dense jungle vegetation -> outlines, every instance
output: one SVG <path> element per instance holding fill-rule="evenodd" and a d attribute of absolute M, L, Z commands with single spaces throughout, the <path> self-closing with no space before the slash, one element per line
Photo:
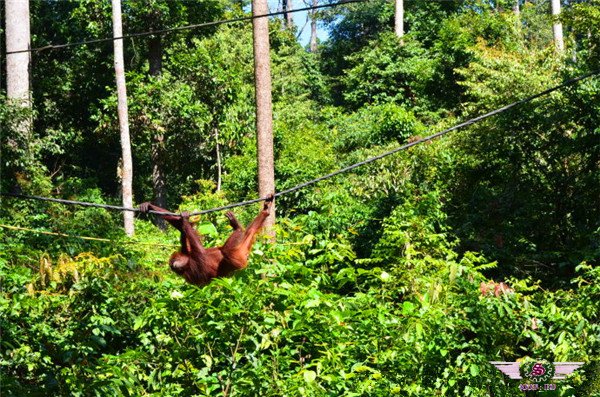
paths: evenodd
<path fill-rule="evenodd" d="M 199 289 L 170 271 L 166 262 L 180 240 L 176 229 L 160 230 L 147 215 L 135 218 L 135 237 L 124 236 L 121 212 L 3 197 L 0 213 L 0 395 L 13 396 L 520 396 L 519 386 L 488 363 L 529 358 L 586 363 L 548 396 L 600 396 L 600 77 L 591 78 L 451 134 L 278 199 L 275 244 L 263 237 L 255 244 L 248 269 Z M 270 21 L 277 190 L 283 190 L 600 68 L 600 1 L 564 1 L 561 17 L 565 32 L 565 52 L 554 50 L 549 0 L 526 0 L 516 15 L 509 0 L 407 1 L 403 41 L 393 34 L 394 2 L 375 0 L 321 10 L 316 16 L 329 35 L 310 53 L 278 17 Z M 161 73 L 151 73 L 149 37 L 125 40 L 125 51 L 136 204 L 154 199 L 152 176 L 158 167 L 164 173 L 169 209 L 195 211 L 257 197 L 252 28 L 247 22 L 161 35 Z M 28 112 L 1 100 L 1 191 L 120 205 L 120 149 L 111 41 L 32 53 L 32 112 Z M 99 0 L 31 0 L 32 47 L 112 36 L 110 2 Z M 122 3 L 125 32 L 148 31 L 241 16 L 249 12 L 247 1 L 221 0 L 185 1 L 127 0 Z M 223 212 L 202 216 L 199 227 L 208 246 L 220 245 L 231 231 Z M 259 210 L 257 205 L 234 210 L 243 222 L 249 222 Z M 23 118 L 33 120 L 33 131 L 25 137 L 16 127 Z M 503 281 L 510 289 L 492 292 Z"/>

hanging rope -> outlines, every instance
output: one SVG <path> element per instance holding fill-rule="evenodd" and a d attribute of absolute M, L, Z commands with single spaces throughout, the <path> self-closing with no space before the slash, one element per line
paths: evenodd
<path fill-rule="evenodd" d="M 228 19 L 207 22 L 158 30 L 142 32 L 137 32 L 116 37 L 109 37 L 105 38 L 84 40 L 75 42 L 60 44 L 50 44 L 45 46 L 5 52 L 7 55 L 31 52 L 32 53 L 50 50 L 60 49 L 91 44 L 96 44 L 118 40 L 159 35 L 165 35 L 175 32 L 199 29 L 209 27 L 253 20 L 258 18 L 278 16 L 290 13 L 313 11 L 326 8 L 333 8 L 339 6 L 357 3 L 366 3 L 373 0 L 343 0 L 335 3 L 329 3 L 289 10 L 282 10 L 254 16 L 252 15 Z M 451 2 L 456 0 L 426 0 L 429 2 Z"/>
<path fill-rule="evenodd" d="M 7 55 L 30 52 L 39 52 L 49 50 L 59 49 L 90 44 L 95 44 L 131 38 L 144 37 L 158 35 L 165 35 L 174 32 L 192 30 L 225 24 L 254 20 L 259 18 L 277 16 L 288 13 L 292 13 L 308 11 L 312 11 L 325 8 L 330 8 L 353 3 L 364 3 L 371 0 L 343 0 L 336 3 L 330 3 L 284 11 L 271 12 L 266 14 L 245 16 L 223 20 L 212 21 L 208 22 L 158 30 L 143 32 L 132 33 L 118 37 L 112 37 L 97 39 L 93 39 L 76 42 L 62 44 L 50 45 L 34 48 L 6 52 Z"/>
<path fill-rule="evenodd" d="M 471 125 L 493 116 L 497 115 L 515 107 L 551 93 L 581 81 L 600 74 L 600 69 L 587 74 L 568 80 L 559 85 L 553 87 L 484 114 L 470 119 L 464 122 L 444 130 L 412 142 L 406 144 L 389 151 L 322 176 L 302 183 L 288 189 L 275 193 L 275 197 L 282 196 L 296 191 L 330 178 L 384 158 L 409 148 L 432 140 L 457 130 Z M 23 199 L 54 202 L 71 205 L 76 205 L 114 210 L 139 212 L 139 208 L 130 208 L 111 205 L 93 203 L 28 195 L 9 193 L 0 193 L 0 196 L 5 196 Z M 190 215 L 200 215 L 248 205 L 263 201 L 267 198 L 265 197 L 235 203 L 191 213 Z M 180 215 L 176 213 L 168 212 L 148 211 L 151 213 L 159 215 Z"/>

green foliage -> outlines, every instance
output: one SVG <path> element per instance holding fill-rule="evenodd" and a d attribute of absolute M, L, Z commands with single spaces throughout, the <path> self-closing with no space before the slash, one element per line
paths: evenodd
<path fill-rule="evenodd" d="M 4 289 L 1 302 L 3 337 L 2 342 L 3 386 L 7 395 L 49 394 L 118 395 L 164 394 L 179 395 L 216 395 L 227 393 L 271 395 L 394 394 L 434 396 L 442 389 L 445 394 L 483 396 L 491 386 L 501 395 L 518 395 L 518 389 L 488 365 L 487 361 L 540 355 L 555 360 L 588 360 L 597 345 L 597 269 L 584 265 L 579 270 L 577 299 L 571 290 L 548 292 L 522 281 L 511 282 L 513 289 L 499 296 L 480 294 L 480 283 L 489 281 L 480 273 L 491 266 L 482 258 L 470 253 L 459 260 L 443 237 L 429 227 L 444 220 L 428 218 L 425 205 L 418 216 L 406 220 L 407 207 L 390 217 L 377 252 L 379 267 L 345 266 L 355 256 L 338 240 L 313 239 L 299 228 L 296 233 L 302 240 L 294 240 L 287 224 L 279 246 L 256 245 L 249 269 L 232 279 L 220 279 L 201 289 L 181 283 L 162 264 L 158 271 L 127 267 L 127 261 L 86 255 L 58 260 L 50 284 L 43 283 L 46 260 L 40 263 L 39 277 L 16 263 L 0 267 Z M 569 383 L 576 388 L 583 380 L 583 372 Z M 409 233 L 410 244 L 398 235 L 401 229 Z M 358 289 L 351 294 L 346 289 L 349 282 Z M 407 254 L 397 255 L 397 248 L 405 247 Z"/>
<path fill-rule="evenodd" d="M 304 103 L 296 103 L 275 107 L 274 124 L 275 156 L 276 165 L 275 172 L 278 183 L 277 190 L 283 190 L 319 176 L 332 170 L 336 162 L 336 155 L 330 142 L 328 119 L 320 115 L 314 102 L 308 101 Z M 243 140 L 244 146 L 240 155 L 233 156 L 225 161 L 225 169 L 237 171 L 224 174 L 224 189 L 233 193 L 235 198 L 251 198 L 257 189 L 256 172 L 256 147 L 255 138 Z M 280 209 L 285 211 L 294 209 L 302 211 L 313 207 L 317 200 L 311 191 L 299 191 L 290 195 L 283 197 L 277 202 L 281 204 Z"/>
<path fill-rule="evenodd" d="M 586 362 L 552 394 L 600 397 L 600 188 L 600 79 L 592 78 L 443 138 L 413 148 L 277 199 L 277 242 L 258 238 L 246 270 L 201 288 L 185 284 L 165 263 L 180 243 L 178 230 L 159 231 L 144 214 L 135 220 L 136 236 L 124 236 L 119 212 L 2 197 L 0 212 L 0 387 L 6 396 L 482 396 L 521 396 L 518 386 L 492 367 L 488 361 L 542 360 Z M 278 18 L 270 21 L 277 190 L 282 190 L 378 154 L 598 68 L 598 1 L 563 3 L 567 53 L 555 54 L 547 0 L 526 1 L 518 17 L 511 11 L 514 1 L 405 2 L 405 35 L 402 41 L 392 34 L 393 2 L 376 1 L 332 7 L 316 14 L 331 34 L 315 54 L 306 52 Z M 249 24 L 238 23 L 125 40 L 136 197 L 151 198 L 153 173 L 159 166 L 167 179 L 170 209 L 197 211 L 257 196 L 252 33 Z M 2 192 L 19 188 L 24 192 L 101 203 L 119 204 L 118 143 L 111 44 L 107 43 L 32 53 L 32 112 L 4 101 L 0 106 Z M 111 36 L 110 3 L 102 0 L 60 1 L 32 0 L 32 47 Z M 133 0 L 123 3 L 125 32 L 156 30 L 247 14 L 250 2 L 234 0 L 187 2 Z M 193 218 L 208 247 L 222 244 L 232 230 L 221 212 Z M 234 209 L 242 224 L 253 220 L 260 205 Z M 33 129 L 20 128 L 33 119 Z"/>
<path fill-rule="evenodd" d="M 223 26 L 214 35 L 200 40 L 194 39 L 191 46 L 186 41 L 181 41 L 168 50 L 169 58 L 167 66 L 177 76 L 193 88 L 196 100 L 202 102 L 209 110 L 212 117 L 212 128 L 218 128 L 221 137 L 220 142 L 226 148 L 235 150 L 239 140 L 243 137 L 248 135 L 254 121 L 252 80 L 253 82 L 251 34 L 247 31 L 233 27 Z M 225 156 L 229 155 L 228 151 L 224 151 Z"/>
<path fill-rule="evenodd" d="M 328 28 L 331 38 L 323 45 L 321 58 L 321 62 L 327 75 L 337 78 L 343 75 L 343 70 L 348 68 L 346 57 L 361 50 L 383 30 L 390 30 L 388 23 L 393 16 L 393 4 L 385 2 L 367 2 L 340 6 L 328 11 L 324 11 L 322 17 Z M 333 86 L 333 94 L 337 97 L 342 93 L 336 81 Z"/>
<path fill-rule="evenodd" d="M 552 95 L 545 100 L 543 108 L 537 103 L 520 106 L 517 111 L 508 113 L 486 123 L 481 123 L 471 132 L 459 136 L 458 180 L 468 180 L 467 185 L 455 184 L 457 201 L 450 199 L 457 210 L 451 214 L 459 235 L 466 246 L 498 259 L 512 271 L 523 271 L 543 278 L 539 263 L 554 267 L 557 274 L 571 270 L 589 255 L 589 250 L 596 245 L 587 238 L 600 227 L 596 221 L 597 199 L 586 194 L 597 195 L 597 187 L 591 181 L 597 178 L 597 167 L 593 165 L 597 150 L 594 128 L 589 122 L 590 109 L 597 108 L 597 81 L 593 80 L 576 88 L 576 101 L 570 90 Z M 469 68 L 459 71 L 465 78 L 464 83 L 476 109 L 493 102 L 493 107 L 525 97 L 530 93 L 558 83 L 551 72 L 552 62 L 505 52 L 501 53 L 481 46 L 477 61 L 470 64 Z M 536 73 L 525 72 L 533 69 L 541 71 Z"/>
<path fill-rule="evenodd" d="M 327 83 L 319 68 L 316 56 L 307 52 L 298 44 L 294 36 L 288 31 L 281 31 L 279 24 L 270 24 L 270 34 L 272 58 L 272 68 L 271 73 L 273 81 L 272 93 L 274 103 L 282 103 L 286 105 L 292 103 L 300 104 L 308 99 L 312 99 L 321 103 L 326 103 L 330 102 Z"/>
<path fill-rule="evenodd" d="M 473 48 L 473 58 L 467 67 L 455 70 L 462 77 L 458 82 L 465 87 L 466 94 L 472 107 L 466 110 L 471 114 L 482 112 L 481 105 L 485 104 L 490 109 L 494 109 L 523 98 L 529 92 L 541 92 L 544 88 L 558 84 L 552 77 L 551 73 L 559 66 L 555 59 L 548 51 L 537 53 L 501 50 L 486 45 L 482 41 Z"/>
<path fill-rule="evenodd" d="M 600 64 L 600 42 L 598 38 L 600 34 L 600 2 L 597 0 L 590 0 L 592 1 L 576 4 L 571 8 L 566 10 L 562 17 L 567 25 L 572 27 L 574 31 L 572 44 L 575 48 L 578 54 L 578 61 L 582 63 L 592 70 L 597 69 Z"/>
<path fill-rule="evenodd" d="M 410 137 L 418 135 L 424 132 L 424 128 L 412 112 L 405 107 L 394 103 L 385 103 L 380 105 L 366 106 L 354 113 L 341 116 L 337 125 L 339 138 L 334 145 L 337 151 L 344 153 L 351 152 L 360 148 L 368 148 L 383 145 L 392 142 L 396 144 L 402 144 Z"/>
<path fill-rule="evenodd" d="M 350 107 L 355 108 L 366 105 L 391 102 L 416 106 L 423 106 L 424 96 L 424 88 L 433 74 L 434 63 L 427 55 L 424 49 L 415 41 L 407 40 L 405 45 L 401 45 L 400 41 L 394 34 L 388 33 L 380 36 L 361 51 L 355 53 L 347 58 L 350 65 L 342 79 L 344 87 L 344 99 Z"/>
<path fill-rule="evenodd" d="M 189 85 L 177 80 L 167 71 L 157 77 L 133 74 L 129 74 L 129 96 L 131 103 L 129 107 L 131 137 L 136 168 L 145 175 L 151 175 L 155 164 L 161 167 L 170 188 L 169 192 L 173 197 L 190 192 L 193 175 L 208 177 L 211 171 L 215 147 L 214 139 L 206 139 L 212 135 L 211 127 L 212 117 L 206 105 L 196 99 L 194 89 Z M 102 109 L 96 117 L 98 121 L 97 133 L 106 144 L 115 145 L 115 140 L 118 135 L 118 122 L 116 116 L 117 97 L 115 93 L 102 103 Z M 153 197 L 148 187 L 147 180 L 138 179 L 136 190 L 141 192 L 140 197 Z"/>
<path fill-rule="evenodd" d="M 46 154 L 61 151 L 56 141 L 60 137 L 52 134 L 42 138 L 31 129 L 32 116 L 31 108 L 17 100 L 9 100 L 0 92 L 0 127 L 2 131 L 0 142 L 2 149 L 2 162 L 0 166 L 5 178 L 1 182 L 3 187 L 12 189 L 18 186 L 24 189 L 31 189 L 42 188 L 46 170 L 42 162 L 42 156 Z M 12 181 L 12 187 L 8 183 Z"/>

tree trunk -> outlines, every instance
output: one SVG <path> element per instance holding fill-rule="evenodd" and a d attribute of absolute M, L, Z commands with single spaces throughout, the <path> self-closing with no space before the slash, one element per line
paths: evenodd
<path fill-rule="evenodd" d="M 311 24 L 310 47 L 310 52 L 316 53 L 317 49 L 317 23 L 316 10 L 312 9 L 314 10 L 311 10 Z M 314 7 L 318 6 L 318 0 L 313 0 L 312 3 L 312 7 Z"/>
<path fill-rule="evenodd" d="M 148 49 L 149 51 L 148 55 L 149 67 L 149 74 L 152 76 L 160 76 L 162 72 L 162 43 L 161 38 L 159 36 L 149 39 L 149 45 Z"/>
<path fill-rule="evenodd" d="M 154 202 L 160 207 L 167 208 L 167 200 L 166 179 L 163 166 L 164 156 L 164 134 L 153 128 L 152 133 L 152 141 L 151 154 L 152 166 L 152 181 L 154 197 Z M 154 77 L 159 78 L 162 72 L 162 43 L 160 35 L 149 39 L 148 48 L 149 74 Z M 167 222 L 161 217 L 154 217 L 153 221 L 163 231 L 167 229 Z"/>
<path fill-rule="evenodd" d="M 258 178 L 259 196 L 263 197 L 275 192 L 273 141 L 271 83 L 268 22 L 268 17 L 253 19 L 253 41 L 255 72 L 256 123 L 257 135 Z M 267 0 L 252 0 L 252 7 L 253 15 L 263 15 L 268 13 Z M 268 233 L 274 238 L 274 232 L 272 228 L 275 222 L 274 209 L 265 222 Z"/>
<path fill-rule="evenodd" d="M 124 207 L 133 208 L 132 178 L 133 177 L 131 147 L 128 120 L 128 115 L 127 98 L 124 68 L 123 39 L 114 40 L 114 60 L 116 79 L 118 102 L 118 117 L 119 123 L 122 154 L 122 202 Z M 120 0 L 112 0 L 113 37 L 122 37 L 121 4 Z M 133 212 L 127 211 L 123 211 L 125 233 L 131 237 L 134 233 Z"/>
<path fill-rule="evenodd" d="M 26 50 L 30 49 L 30 33 L 29 0 L 6 0 L 5 6 L 6 28 L 6 52 Z M 7 54 L 6 64 L 7 72 L 7 96 L 10 101 L 25 108 L 31 108 L 29 68 L 30 66 L 30 52 L 20 52 L 22 53 Z M 18 140 L 27 143 L 32 142 L 32 123 L 30 118 L 22 118 L 15 131 L 23 137 Z M 25 147 L 22 150 L 26 153 L 31 153 L 32 151 Z M 31 165 L 30 160 L 25 160 L 26 165 Z"/>
<path fill-rule="evenodd" d="M 217 173 L 217 186 L 216 190 L 219 191 L 221 190 L 222 180 L 222 171 L 221 158 L 219 140 L 219 130 L 218 126 L 213 127 L 215 141 L 216 151 Z"/>
<path fill-rule="evenodd" d="M 520 5 L 519 1 L 521 0 L 514 0 L 513 10 L 514 14 L 518 17 L 520 16 Z"/>
<path fill-rule="evenodd" d="M 30 33 L 29 0 L 6 0 L 5 6 L 6 22 L 6 48 L 7 52 L 26 50 L 30 49 Z M 25 107 L 30 107 L 29 75 L 30 57 L 29 51 L 7 55 L 7 97 L 18 102 Z"/>
<path fill-rule="evenodd" d="M 558 16 L 560 15 L 561 9 L 560 0 L 551 0 L 552 13 L 553 17 L 553 34 L 555 45 L 557 51 L 562 53 L 564 49 L 564 44 L 562 24 L 558 20 Z"/>
<path fill-rule="evenodd" d="M 164 160 L 164 134 L 160 133 L 157 131 L 153 131 L 154 135 L 152 139 L 151 157 L 152 165 L 152 181 L 154 197 L 154 202 L 160 207 L 167 208 L 166 179 L 164 174 L 162 165 Z M 162 230 L 166 230 L 167 226 L 166 221 L 160 217 L 154 217 L 153 220 L 156 225 Z"/>
<path fill-rule="evenodd" d="M 286 25 L 287 29 L 292 29 L 294 25 L 293 22 L 293 16 L 291 12 L 288 12 L 294 9 L 293 8 L 292 0 L 282 0 L 282 5 L 284 13 L 284 20 L 286 21 Z"/>
<path fill-rule="evenodd" d="M 395 0 L 395 32 L 396 36 L 402 40 L 402 39 L 404 35 L 404 25 L 403 21 L 404 17 L 404 5 L 403 7 L 404 0 Z"/>

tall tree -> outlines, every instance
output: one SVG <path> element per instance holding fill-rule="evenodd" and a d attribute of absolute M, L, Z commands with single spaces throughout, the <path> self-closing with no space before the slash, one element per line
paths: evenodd
<path fill-rule="evenodd" d="M 255 77 L 256 119 L 257 139 L 258 181 L 260 197 L 264 197 L 275 191 L 273 139 L 272 112 L 271 76 L 270 67 L 270 53 L 268 17 L 253 18 L 253 45 L 254 55 Z M 252 0 L 252 10 L 254 16 L 268 14 L 267 0 Z M 275 220 L 274 209 L 265 222 L 265 227 L 272 230 Z"/>
<path fill-rule="evenodd" d="M 152 183 L 154 195 L 154 201 L 158 206 L 163 208 L 167 207 L 167 201 L 166 178 L 163 166 L 164 162 L 165 150 L 164 133 L 158 129 L 153 136 L 151 152 L 152 164 Z M 159 79 L 162 71 L 162 46 L 160 37 L 156 37 L 149 40 L 149 75 Z M 165 230 L 167 226 L 164 220 L 160 217 L 156 217 L 156 223 L 160 229 Z"/>
<path fill-rule="evenodd" d="M 316 9 L 312 9 L 310 13 L 311 17 L 311 24 L 310 47 L 310 51 L 314 53 L 315 52 L 317 51 L 317 20 Z M 318 0 L 313 0 L 312 3 L 312 7 L 317 7 L 318 5 Z"/>
<path fill-rule="evenodd" d="M 553 35 L 556 49 L 561 53 L 564 49 L 564 44 L 562 24 L 558 19 L 559 13 L 560 15 L 561 9 L 560 0 L 551 0 L 551 4 L 553 19 Z"/>
<path fill-rule="evenodd" d="M 395 32 L 396 36 L 402 39 L 404 35 L 404 0 L 395 0 Z"/>
<path fill-rule="evenodd" d="M 125 14 L 127 26 L 137 31 L 157 31 L 197 23 L 219 19 L 224 11 L 226 2 L 222 0 L 205 0 L 197 2 L 180 2 L 169 0 L 128 0 Z M 169 157 L 167 151 L 169 126 L 167 120 L 169 112 L 166 108 L 173 110 L 176 106 L 160 106 L 159 95 L 153 95 L 154 101 L 146 102 L 150 107 L 136 107 L 145 122 L 140 124 L 131 123 L 131 131 L 136 138 L 139 133 L 150 138 L 150 151 L 151 177 L 153 200 L 156 204 L 164 208 L 168 208 L 168 195 L 173 169 L 168 166 Z M 169 68 L 173 63 L 163 65 L 163 52 L 184 37 L 189 36 L 189 32 L 183 32 L 165 36 L 159 34 L 153 35 L 141 41 L 145 47 L 140 48 L 140 53 L 144 53 L 148 62 L 148 79 L 137 80 L 139 84 L 160 87 L 164 84 L 160 80 L 170 79 Z M 193 32 L 194 38 L 212 34 L 212 29 L 203 29 Z M 162 108 L 158 113 L 166 113 L 163 117 L 157 118 L 151 117 L 152 110 Z M 166 223 L 160 217 L 156 217 L 155 222 L 162 229 L 166 229 Z M 136 175 L 143 169 L 136 167 Z M 129 97 L 133 99 L 131 88 L 131 83 Z M 221 157 L 217 147 L 217 158 Z M 130 104 L 130 112 L 135 107 Z M 217 160 L 217 169 L 221 165 Z M 160 94 L 167 94 L 164 90 Z"/>
<path fill-rule="evenodd" d="M 133 179 L 131 147 L 130 138 L 128 116 L 127 95 L 124 68 L 123 39 L 115 39 L 122 36 L 122 27 L 121 4 L 120 0 L 112 0 L 112 10 L 114 46 L 114 62 L 116 78 L 118 105 L 118 114 L 122 155 L 121 173 L 122 195 L 122 202 L 124 207 L 133 208 L 132 180 Z M 123 211 L 125 233 L 129 236 L 134 235 L 133 212 L 127 211 Z"/>
<path fill-rule="evenodd" d="M 8 0 L 4 3 L 6 22 L 6 49 L 7 53 L 6 62 L 7 78 L 6 85 L 8 101 L 15 110 L 22 109 L 22 111 L 17 111 L 9 127 L 5 124 L 9 131 L 2 131 L 1 135 L 3 147 L 9 141 L 11 142 L 4 153 L 3 166 L 11 165 L 15 167 L 9 172 L 15 176 L 20 172 L 31 181 L 36 180 L 36 176 L 43 174 L 44 167 L 39 161 L 39 154 L 41 145 L 36 144 L 31 115 L 30 68 L 30 55 L 27 51 L 30 47 L 30 25 L 29 0 Z M 14 156 L 11 162 L 11 155 Z"/>
<path fill-rule="evenodd" d="M 6 0 L 5 6 L 6 26 L 6 48 L 7 52 L 27 50 L 30 48 L 30 33 L 29 0 Z M 30 57 L 30 52 L 22 52 L 18 53 L 7 54 L 6 64 L 7 70 L 7 97 L 20 105 L 24 107 L 30 107 L 30 79 L 29 75 Z M 31 123 L 25 120 L 18 128 L 21 133 L 28 134 L 31 129 Z"/>
<path fill-rule="evenodd" d="M 158 206 L 163 208 L 167 207 L 166 179 L 163 167 L 164 161 L 164 150 L 165 146 L 164 139 L 164 134 L 161 130 L 153 134 L 153 140 L 151 149 L 152 165 L 152 183 L 154 195 L 154 201 Z M 155 78 L 159 78 L 162 73 L 162 41 L 160 35 L 154 35 L 148 41 L 148 51 L 149 75 Z M 161 230 L 165 230 L 168 226 L 162 217 L 155 217 L 155 222 Z M 152 25 L 152 29 L 161 29 L 160 21 L 153 21 Z"/>
<path fill-rule="evenodd" d="M 293 4 L 292 0 L 282 0 L 282 6 L 284 13 L 284 18 L 286 22 L 286 26 L 289 30 L 293 28 L 293 16 L 291 12 L 289 11 L 293 10 Z"/>

